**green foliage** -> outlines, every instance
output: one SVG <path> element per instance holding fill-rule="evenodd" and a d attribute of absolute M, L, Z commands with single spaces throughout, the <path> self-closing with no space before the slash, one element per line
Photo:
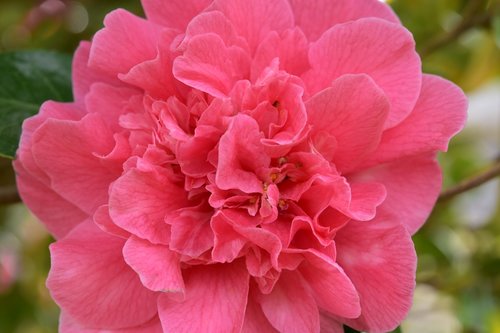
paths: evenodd
<path fill-rule="evenodd" d="M 71 56 L 59 53 L 43 51 L 20 51 L 1 54 L 0 56 L 0 155 L 7 157 L 14 157 L 17 148 L 21 130 L 21 125 L 24 119 L 37 113 L 41 104 L 47 100 L 72 101 L 71 82 Z"/>

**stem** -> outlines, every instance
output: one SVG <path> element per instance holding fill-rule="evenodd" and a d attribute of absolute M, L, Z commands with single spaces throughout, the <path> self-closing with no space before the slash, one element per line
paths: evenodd
<path fill-rule="evenodd" d="M 4 187 L 0 187 L 0 204 L 9 204 L 16 203 L 21 201 L 21 199 L 17 191 L 17 190 L 16 186 L 8 186 Z"/>
<path fill-rule="evenodd" d="M 444 201 L 448 200 L 453 197 L 485 183 L 488 181 L 493 179 L 500 175 L 500 161 L 497 161 L 493 166 L 484 172 L 478 175 L 472 177 L 463 181 L 458 184 L 443 191 L 440 195 L 438 201 Z"/>

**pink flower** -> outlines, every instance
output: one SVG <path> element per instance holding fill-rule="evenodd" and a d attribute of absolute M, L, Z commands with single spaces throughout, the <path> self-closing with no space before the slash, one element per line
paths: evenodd
<path fill-rule="evenodd" d="M 0 248 L 0 295 L 7 292 L 11 286 L 15 283 L 18 277 L 19 273 L 18 253 L 14 249 L 6 247 L 7 248 Z"/>
<path fill-rule="evenodd" d="M 410 309 L 415 281 L 416 258 L 411 236 L 425 222 L 440 191 L 441 173 L 435 159 L 438 150 L 446 150 L 449 139 L 463 127 L 467 100 L 459 88 L 437 76 L 423 75 L 412 37 L 388 6 L 376 0 L 317 0 L 312 7 L 309 0 L 143 0 L 147 21 L 120 9 L 111 13 L 91 43 L 83 42 L 76 52 L 73 68 L 74 103 L 45 102 L 38 115 L 25 121 L 16 166 L 21 197 L 58 240 L 51 246 L 52 266 L 47 285 L 62 310 L 60 332 L 342 332 L 342 324 L 371 332 L 384 332 L 397 326 Z"/>

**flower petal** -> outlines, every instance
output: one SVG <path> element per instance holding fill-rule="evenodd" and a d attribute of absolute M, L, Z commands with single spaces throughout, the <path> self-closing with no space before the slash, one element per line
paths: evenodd
<path fill-rule="evenodd" d="M 183 255 L 195 258 L 212 248 L 214 244 L 214 234 L 210 226 L 210 219 L 213 214 L 213 210 L 211 209 L 207 211 L 197 207 L 182 208 L 173 213 L 168 215 L 166 222 L 171 225 L 171 238 L 169 248 Z"/>
<path fill-rule="evenodd" d="M 401 26 L 377 18 L 367 18 L 334 26 L 323 34 L 319 40 L 311 45 L 309 52 L 309 58 L 313 69 L 303 76 L 310 93 L 314 94 L 342 75 L 364 73 L 370 76 L 385 93 L 390 101 L 391 108 L 386 124 L 386 128 L 394 126 L 407 117 L 415 105 L 421 88 L 421 65 L 419 57 L 415 50 L 415 43 L 410 32 Z"/>
<path fill-rule="evenodd" d="M 419 98 L 412 113 L 399 125 L 384 132 L 379 147 L 362 164 L 366 166 L 386 162 L 406 156 L 439 150 L 446 152 L 450 138 L 463 128 L 466 119 L 467 99 L 461 89 L 452 83 L 439 77 L 431 75 L 423 75 L 422 87 Z"/>
<path fill-rule="evenodd" d="M 337 0 L 333 1 L 329 0 L 316 0 L 313 6 L 309 0 L 289 0 L 295 17 L 295 22 L 304 32 L 310 41 L 316 41 L 326 30 L 335 25 L 367 17 L 375 17 L 383 19 L 393 23 L 399 23 L 399 19 L 389 6 L 381 1 L 373 0 Z"/>
<path fill-rule="evenodd" d="M 47 173 L 51 180 L 51 188 L 63 197 L 87 213 L 92 214 L 101 205 L 106 203 L 108 199 L 108 185 L 121 174 L 122 168 L 120 164 L 105 167 L 98 156 L 104 156 L 112 150 L 115 144 L 111 133 L 98 114 L 88 114 L 80 121 L 73 121 L 49 119 L 37 130 L 33 137 L 32 153 L 37 164 Z"/>
<path fill-rule="evenodd" d="M 204 10 L 213 0 L 170 0 L 166 1 L 162 0 L 141 0 L 141 2 L 147 17 L 151 21 L 170 28 L 174 28 L 183 31 L 191 19 Z"/>
<path fill-rule="evenodd" d="M 89 91 L 85 97 L 85 105 L 89 113 L 98 113 L 109 128 L 115 133 L 124 129 L 118 125 L 120 116 L 126 113 L 142 111 L 142 97 L 139 90 L 126 87 L 118 87 L 98 82 L 92 85 Z M 136 102 L 138 99 L 141 103 Z"/>
<path fill-rule="evenodd" d="M 88 64 L 90 53 L 91 43 L 85 41 L 80 43 L 74 54 L 72 66 L 72 77 L 73 95 L 76 103 L 78 103 L 84 100 L 85 95 L 89 92 L 91 85 L 96 82 L 102 82 L 114 85 L 121 85 L 120 81 L 117 78 L 104 71 L 94 68 L 90 68 Z"/>
<path fill-rule="evenodd" d="M 164 331 L 180 333 L 207 332 L 216 332 L 239 333 L 242 328 L 247 301 L 249 284 L 249 276 L 242 262 L 221 265 L 200 266 L 184 271 L 186 291 L 185 301 L 177 302 L 165 295 L 160 295 L 158 304 L 160 317 Z"/>
<path fill-rule="evenodd" d="M 423 224 L 429 216 L 440 193 L 442 182 L 441 171 L 433 153 L 430 153 L 396 160 L 390 163 L 380 165 L 356 174 L 355 179 L 359 179 L 379 182 L 385 185 L 387 193 L 386 199 L 378 209 L 378 213 L 391 216 L 391 220 L 397 221 L 405 226 L 411 234 L 414 234 Z"/>
<path fill-rule="evenodd" d="M 283 271 L 279 280 L 269 295 L 259 295 L 259 302 L 265 315 L 269 321 L 279 332 L 286 333 L 301 333 L 305 332 L 316 333 L 320 332 L 319 314 L 315 299 L 306 288 L 306 284 L 297 272 Z"/>
<path fill-rule="evenodd" d="M 101 329 L 85 328 L 80 325 L 64 312 L 62 312 L 60 316 L 59 329 L 59 333 L 163 333 L 160 320 L 156 317 L 150 321 L 142 325 L 133 327 L 116 330 Z"/>
<path fill-rule="evenodd" d="M 255 175 L 259 170 L 269 166 L 270 158 L 264 152 L 261 142 L 262 135 L 256 122 L 253 118 L 245 115 L 238 115 L 234 119 L 228 130 L 221 138 L 219 144 L 219 162 L 216 175 L 216 184 L 221 190 L 238 189 L 246 193 L 261 193 L 263 188 L 263 182 Z"/>
<path fill-rule="evenodd" d="M 91 222 L 84 222 L 77 227 L 66 237 L 58 241 L 50 246 L 52 265 L 47 284 L 52 296 L 61 308 L 77 322 L 91 328 L 99 328 L 116 329 L 136 326 L 146 323 L 154 317 L 157 311 L 156 305 L 157 295 L 143 287 L 136 273 L 126 265 L 122 257 L 121 250 L 124 243 L 123 239 L 109 235 L 100 230 Z"/>
<path fill-rule="evenodd" d="M 81 120 L 85 113 L 79 106 L 71 103 L 62 103 L 51 101 L 46 101 L 41 106 L 38 114 L 32 117 L 25 119 L 22 126 L 22 134 L 20 140 L 19 147 L 16 153 L 16 159 L 14 163 L 22 164 L 22 166 L 29 174 L 48 186 L 50 185 L 50 180 L 45 171 L 41 169 L 34 158 L 33 153 L 34 135 L 45 122 L 50 119 L 69 120 L 76 121 Z"/>
<path fill-rule="evenodd" d="M 88 218 L 88 214 L 85 213 L 80 209 L 59 195 L 48 186 L 39 181 L 26 172 L 21 163 L 15 160 L 16 179 L 17 187 L 24 204 L 29 207 L 30 211 L 45 225 L 50 233 L 57 239 L 64 237 L 67 234 L 75 227 Z"/>
<path fill-rule="evenodd" d="M 347 318 L 356 318 L 361 314 L 360 300 L 357 292 L 351 281 L 339 265 L 329 258 L 315 251 L 310 251 L 303 254 L 306 258 L 302 263 L 299 269 L 301 273 L 311 288 L 318 305 L 322 309 L 336 315 Z"/>
<path fill-rule="evenodd" d="M 167 293 L 178 293 L 182 294 L 184 291 L 184 284 L 181 273 L 179 258 L 178 254 L 171 251 L 166 245 L 157 245 L 141 239 L 132 235 L 127 241 L 123 249 L 123 254 L 125 261 L 139 276 L 143 285 L 153 291 L 159 291 Z"/>
<path fill-rule="evenodd" d="M 320 313 L 321 333 L 345 333 L 344 328 L 342 324 L 336 320 L 330 317 L 323 313 Z"/>
<path fill-rule="evenodd" d="M 251 290 L 249 297 L 247 306 L 245 314 L 245 318 L 242 330 L 242 333 L 253 333 L 257 332 L 262 333 L 279 333 L 269 322 L 262 311 L 260 304 L 253 299 Z"/>
<path fill-rule="evenodd" d="M 181 83 L 176 80 L 173 75 L 172 70 L 174 54 L 170 51 L 170 46 L 178 34 L 175 30 L 164 29 L 159 38 L 157 47 L 158 49 L 156 57 L 153 59 L 141 62 L 134 66 L 125 74 L 119 74 L 120 80 L 134 86 L 142 89 L 148 94 L 155 98 L 162 99 L 166 99 L 177 94 Z"/>
<path fill-rule="evenodd" d="M 182 49 L 187 42 L 194 36 L 210 33 L 213 33 L 217 35 L 223 40 L 225 45 L 229 46 L 234 45 L 240 46 L 243 50 L 248 50 L 248 46 L 243 38 L 237 35 L 236 31 L 233 25 L 224 15 L 224 14 L 218 11 L 208 11 L 210 12 L 205 12 L 198 15 L 190 22 L 186 30 L 184 39 L 178 47 Z"/>
<path fill-rule="evenodd" d="M 411 307 L 413 292 L 415 285 L 416 255 L 410 235 L 404 226 L 388 220 L 384 217 L 377 216 L 377 218 L 367 223 L 352 221 L 339 231 L 335 239 L 337 247 L 337 261 L 349 277 L 359 293 L 361 304 L 361 316 L 356 319 L 345 319 L 344 322 L 357 330 L 375 332 L 387 332 L 393 330 L 404 318 Z"/>
<path fill-rule="evenodd" d="M 271 2 L 266 0 L 215 0 L 212 8 L 221 11 L 232 23 L 239 34 L 247 40 L 251 51 L 253 53 L 261 41 L 266 37 L 269 32 L 274 31 L 280 33 L 285 30 L 293 27 L 293 15 L 288 1 L 284 0 L 276 0 Z"/>
<path fill-rule="evenodd" d="M 251 72 L 251 78 L 254 83 L 260 77 L 266 68 L 270 66 L 275 58 L 279 58 L 279 65 L 281 70 L 285 70 L 287 73 L 298 76 L 302 75 L 306 71 L 310 68 L 308 56 L 308 51 L 309 43 L 301 30 L 297 28 L 284 31 L 281 35 L 276 32 L 269 33 L 265 39 L 260 43 L 258 47 L 252 63 Z"/>
<path fill-rule="evenodd" d="M 327 133 L 333 135 L 337 146 L 333 158 L 336 167 L 340 172 L 352 168 L 354 164 L 372 151 L 378 146 L 390 105 L 382 90 L 376 86 L 369 76 L 363 75 L 345 75 L 335 80 L 332 86 L 318 93 L 306 102 L 309 122 L 313 127 L 311 131 L 313 140 Z"/>
<path fill-rule="evenodd" d="M 207 93 L 215 97 L 222 98 L 228 95 L 234 84 L 237 80 L 249 77 L 249 67 L 250 59 L 247 53 L 237 46 L 226 46 L 221 38 L 217 35 L 213 33 L 208 34 L 198 35 L 191 38 L 183 55 L 176 58 L 173 67 L 173 71 L 175 78 L 187 85 Z"/>
<path fill-rule="evenodd" d="M 155 58 L 157 54 L 157 46 L 161 31 L 161 27 L 136 16 L 122 9 L 118 9 L 107 15 L 104 21 L 105 28 L 97 32 L 93 39 L 89 59 L 89 67 L 99 69 L 112 75 L 115 76 L 119 73 L 126 73 L 136 64 Z"/>
<path fill-rule="evenodd" d="M 131 235 L 129 232 L 121 228 L 114 223 L 109 215 L 109 205 L 103 205 L 98 208 L 93 216 L 93 221 L 100 229 L 109 234 L 126 239 L 128 239 Z"/>
<path fill-rule="evenodd" d="M 170 239 L 170 226 L 165 223 L 165 217 L 169 212 L 182 207 L 187 204 L 186 194 L 182 187 L 172 182 L 169 178 L 166 170 L 162 172 L 158 171 L 140 171 L 137 169 L 131 169 L 116 181 L 111 187 L 109 203 L 111 219 L 120 227 L 141 238 L 146 239 L 155 244 L 168 244 Z"/>

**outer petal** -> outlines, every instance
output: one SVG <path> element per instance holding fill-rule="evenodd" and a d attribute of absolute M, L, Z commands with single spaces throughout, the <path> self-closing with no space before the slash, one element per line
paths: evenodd
<path fill-rule="evenodd" d="M 344 270 L 354 284 L 360 296 L 362 313 L 358 319 L 350 319 L 344 320 L 348 325 L 361 331 L 378 332 L 387 332 L 393 330 L 404 318 L 412 305 L 412 297 L 415 284 L 416 256 L 411 237 L 404 226 L 390 221 L 378 214 L 377 218 L 367 223 L 352 221 L 339 231 L 335 239 L 337 247 L 337 261 Z"/>
<path fill-rule="evenodd" d="M 305 33 L 310 41 L 316 41 L 326 30 L 335 25 L 367 17 L 373 17 L 380 18 L 395 23 L 399 23 L 399 19 L 389 6 L 377 0 L 337 0 L 333 1 L 329 0 L 316 0 L 313 6 L 309 0 L 289 0 L 294 13 L 296 25 L 300 27 Z"/>
<path fill-rule="evenodd" d="M 138 112 L 142 111 L 142 103 L 138 105 L 132 105 L 133 102 L 139 100 L 142 102 L 142 96 L 140 91 L 135 89 L 131 89 L 127 87 L 118 87 L 101 83 L 94 83 L 85 97 L 85 101 L 86 109 L 91 113 L 98 113 L 109 128 L 115 133 L 122 131 L 124 129 L 119 126 L 119 118 L 124 114 L 132 112 Z"/>
<path fill-rule="evenodd" d="M 245 314 L 245 318 L 242 333 L 253 333 L 257 332 L 262 333 L 280 333 L 275 329 L 274 329 L 267 319 L 262 311 L 260 304 L 256 302 L 252 296 L 252 291 L 251 289 Z M 256 289 L 255 292 L 259 292 Z"/>
<path fill-rule="evenodd" d="M 334 81 L 333 85 L 317 94 L 307 101 L 306 105 L 309 122 L 313 127 L 311 131 L 313 143 L 320 141 L 322 136 L 326 133 L 334 136 L 335 140 L 331 145 L 337 145 L 333 159 L 334 164 L 340 172 L 350 168 L 378 146 L 384 125 L 390 106 L 382 90 L 366 75 L 345 75 Z"/>
<path fill-rule="evenodd" d="M 73 57 L 72 70 L 72 77 L 73 93 L 75 101 L 78 103 L 83 100 L 85 96 L 89 91 L 92 84 L 96 82 L 102 82 L 114 85 L 121 85 L 121 82 L 116 77 L 104 71 L 94 68 L 89 68 L 88 64 L 91 46 L 91 43 L 85 41 L 80 43 Z"/>
<path fill-rule="evenodd" d="M 145 12 L 148 19 L 153 22 L 157 23 L 170 28 L 174 28 L 183 31 L 191 19 L 206 8 L 213 0 L 167 0 L 169 1 L 161 0 L 141 0 Z"/>
<path fill-rule="evenodd" d="M 357 318 L 361 312 L 360 302 L 358 294 L 354 286 L 341 267 L 330 259 L 321 254 L 310 252 L 304 254 L 306 259 L 301 265 L 299 269 L 301 273 L 311 288 L 318 305 L 322 309 L 338 316 L 349 318 Z"/>
<path fill-rule="evenodd" d="M 247 40 L 250 48 L 253 53 L 258 45 L 267 35 L 270 31 L 276 31 L 279 33 L 293 26 L 294 21 L 292 12 L 288 2 L 284 0 L 266 1 L 268 0 L 215 0 L 212 8 L 221 11 L 233 24 L 239 34 Z"/>
<path fill-rule="evenodd" d="M 321 333 L 345 333 L 344 328 L 342 324 L 336 320 L 328 317 L 327 315 L 321 313 L 320 316 L 321 329 Z"/>
<path fill-rule="evenodd" d="M 100 229 L 109 234 L 126 239 L 128 239 L 131 235 L 129 232 L 121 228 L 114 223 L 109 215 L 109 205 L 103 205 L 98 208 L 93 216 L 93 221 Z"/>
<path fill-rule="evenodd" d="M 31 175 L 36 178 L 41 182 L 48 185 L 50 184 L 50 180 L 45 171 L 41 169 L 34 159 L 32 148 L 34 143 L 33 137 L 40 127 L 49 119 L 53 119 L 77 121 L 84 117 L 86 113 L 79 107 L 73 103 L 60 103 L 58 102 L 48 101 L 43 103 L 38 114 L 25 120 L 22 126 L 22 135 L 21 135 L 19 147 L 16 153 L 16 160 L 14 166 L 19 163 L 22 164 L 23 168 Z"/>
<path fill-rule="evenodd" d="M 385 93 L 391 104 L 391 110 L 385 127 L 392 127 L 406 118 L 413 108 L 419 95 L 421 84 L 421 65 L 419 57 L 415 50 L 415 44 L 410 32 L 401 26 L 380 19 L 368 18 L 338 25 L 325 32 L 319 40 L 311 45 L 309 52 L 309 58 L 313 69 L 304 75 L 304 79 L 309 92 L 313 94 L 327 86 L 336 78 L 344 74 L 351 74 L 364 73 L 370 76 Z"/>
<path fill-rule="evenodd" d="M 168 29 L 163 30 L 158 42 L 158 50 L 155 59 L 145 61 L 138 64 L 131 68 L 127 74 L 120 74 L 119 77 L 122 81 L 143 89 L 148 94 L 155 98 L 162 99 L 166 99 L 171 96 L 176 95 L 178 86 L 182 84 L 176 80 L 173 75 L 172 70 L 173 59 L 175 55 L 170 49 L 171 44 L 178 33 L 174 30 Z"/>
<path fill-rule="evenodd" d="M 223 332 L 232 333 L 239 333 L 242 328 L 247 301 L 249 285 L 249 276 L 242 262 L 225 265 L 219 265 L 199 266 L 186 272 L 185 276 L 186 292 L 186 299 L 182 302 L 176 302 L 165 295 L 161 295 L 158 302 L 160 318 L 165 332 L 186 333 L 198 332 L 215 333 Z"/>
<path fill-rule="evenodd" d="M 313 297 L 305 287 L 305 283 L 297 272 L 293 272 L 283 271 L 279 280 L 272 291 L 269 295 L 260 295 L 259 300 L 263 311 L 269 321 L 279 332 L 286 333 L 301 333 L 305 332 L 316 333 L 320 332 L 319 314 L 317 306 Z"/>
<path fill-rule="evenodd" d="M 247 54 L 241 48 L 234 46 L 226 46 L 221 38 L 217 35 L 212 33 L 202 35 L 198 35 L 191 38 L 188 44 L 187 49 L 182 56 L 176 58 L 174 62 L 173 69 L 174 76 L 180 81 L 187 85 L 207 93 L 215 97 L 223 98 L 228 95 L 234 84 L 237 80 L 249 77 L 249 66 L 250 60 Z"/>
<path fill-rule="evenodd" d="M 99 329 L 86 328 L 81 326 L 65 313 L 63 312 L 60 317 L 59 328 L 59 333 L 163 333 L 160 320 L 156 317 L 147 323 L 142 325 L 128 328 L 125 328 L 117 330 Z"/>
<path fill-rule="evenodd" d="M 47 174 L 51 180 L 51 188 L 72 203 L 87 213 L 93 214 L 98 207 L 108 201 L 108 185 L 121 174 L 121 167 L 120 163 L 112 167 L 102 165 L 98 156 L 104 156 L 112 150 L 114 143 L 112 135 L 98 114 L 88 114 L 80 122 L 48 119 L 36 132 L 33 137 L 33 155 L 36 162 Z"/>
<path fill-rule="evenodd" d="M 386 162 L 406 156 L 439 150 L 446 152 L 450 138 L 463 128 L 466 119 L 467 99 L 461 89 L 452 83 L 439 77 L 430 75 L 424 75 L 419 99 L 412 113 L 399 125 L 384 132 L 379 146 L 362 165 L 371 165 Z"/>
<path fill-rule="evenodd" d="M 56 192 L 50 185 L 50 179 L 46 172 L 38 165 L 33 155 L 34 136 L 38 129 L 49 119 L 54 119 L 79 120 L 84 114 L 82 110 L 73 104 L 48 101 L 42 105 L 39 114 L 27 119 L 23 123 L 23 128 L 19 148 L 16 155 L 16 159 L 13 163 L 16 173 L 16 181 L 19 192 L 23 200 L 30 209 L 46 226 L 51 233 L 57 238 L 63 237 L 74 227 L 86 219 L 88 215 L 75 205 L 70 202 Z"/>
<path fill-rule="evenodd" d="M 174 183 L 169 179 L 167 174 L 154 171 L 148 172 L 140 171 L 136 169 L 132 169 L 116 181 L 111 188 L 109 201 L 110 215 L 114 222 L 120 227 L 141 238 L 146 239 L 155 244 L 168 244 L 170 237 L 170 227 L 165 222 L 165 217 L 169 212 L 180 208 L 186 204 L 186 194 L 183 188 Z"/>
<path fill-rule="evenodd" d="M 99 31 L 93 38 L 89 61 L 89 67 L 99 69 L 113 75 L 120 73 L 126 73 L 136 64 L 155 58 L 157 51 L 157 46 L 161 31 L 160 27 L 154 24 L 136 16 L 122 9 L 118 9 L 108 14 L 104 20 L 105 28 Z"/>
<path fill-rule="evenodd" d="M 440 169 L 433 153 L 400 159 L 393 162 L 377 166 L 362 172 L 352 178 L 379 182 L 385 185 L 387 193 L 386 199 L 378 209 L 378 213 L 382 213 L 388 216 L 393 220 L 404 225 L 412 235 L 423 225 L 423 224 L 429 216 L 441 190 L 442 178 Z"/>
<path fill-rule="evenodd" d="M 149 321 L 155 316 L 157 310 L 156 303 L 157 295 L 142 286 L 135 272 L 127 266 L 120 253 L 124 243 L 123 239 L 109 235 L 101 231 L 91 222 L 87 222 L 78 226 L 65 238 L 51 245 L 52 267 L 47 281 L 47 285 L 54 299 L 64 311 L 77 321 L 90 328 L 101 328 L 116 329 L 140 325 Z"/>
<path fill-rule="evenodd" d="M 17 161 L 15 161 L 16 179 L 18 189 L 23 201 L 36 216 L 42 221 L 49 231 L 56 239 L 64 236 L 89 216 L 83 211 L 63 198 L 46 185 L 34 178 L 24 170 L 23 166 Z"/>
<path fill-rule="evenodd" d="M 123 249 L 124 258 L 128 265 L 137 272 L 144 286 L 153 291 L 159 291 L 171 293 L 184 293 L 184 285 L 181 273 L 179 257 L 176 253 L 169 250 L 168 246 L 151 244 L 151 243 L 134 236 L 131 236 L 127 241 Z"/>

